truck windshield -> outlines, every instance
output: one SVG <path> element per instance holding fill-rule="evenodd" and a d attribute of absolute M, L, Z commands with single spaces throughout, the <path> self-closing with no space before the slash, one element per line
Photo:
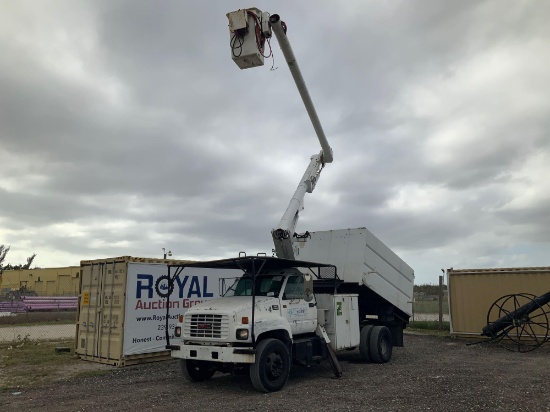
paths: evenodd
<path fill-rule="evenodd" d="M 278 297 L 284 280 L 283 276 L 277 275 L 270 275 L 266 276 L 257 276 L 255 282 L 255 292 L 256 296 L 261 296 Z M 252 278 L 248 277 L 242 277 L 235 282 L 227 291 L 223 296 L 252 296 Z"/>

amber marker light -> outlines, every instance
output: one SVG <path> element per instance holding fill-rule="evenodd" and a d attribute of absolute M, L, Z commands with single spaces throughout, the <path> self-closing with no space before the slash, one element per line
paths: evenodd
<path fill-rule="evenodd" d="M 247 316 L 243 316 L 241 322 L 243 325 L 248 324 L 249 324 L 249 318 Z"/>

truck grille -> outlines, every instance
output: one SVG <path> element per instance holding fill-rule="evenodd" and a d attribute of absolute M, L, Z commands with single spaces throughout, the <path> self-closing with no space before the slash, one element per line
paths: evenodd
<path fill-rule="evenodd" d="M 184 328 L 183 332 L 184 336 L 189 337 L 214 338 L 227 339 L 229 332 L 229 323 L 228 316 L 224 315 L 204 314 L 194 314 L 189 316 L 184 316 Z"/>

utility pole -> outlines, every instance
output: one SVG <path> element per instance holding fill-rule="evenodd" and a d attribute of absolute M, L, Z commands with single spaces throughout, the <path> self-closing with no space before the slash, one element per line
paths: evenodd
<path fill-rule="evenodd" d="M 444 297 L 443 290 L 443 275 L 440 275 L 439 278 L 439 329 L 443 331 L 443 295 Z M 442 272 L 444 273 L 444 271 L 442 268 Z"/>

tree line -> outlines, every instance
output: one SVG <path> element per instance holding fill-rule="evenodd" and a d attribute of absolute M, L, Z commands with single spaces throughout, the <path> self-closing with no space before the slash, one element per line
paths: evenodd
<path fill-rule="evenodd" d="M 9 263 L 5 264 L 6 256 L 10 250 L 11 246 L 0 245 L 0 274 L 4 270 L 13 270 L 30 269 L 33 262 L 36 256 L 36 253 L 34 253 L 29 257 L 27 258 L 27 262 L 22 264 L 16 264 L 14 265 Z"/>
<path fill-rule="evenodd" d="M 439 295 L 439 285 L 426 284 L 423 284 L 419 285 L 414 285 L 414 287 L 413 291 L 416 292 L 423 293 L 426 295 L 432 295 L 436 296 Z M 447 285 L 443 284 L 443 290 L 447 290 Z"/>

